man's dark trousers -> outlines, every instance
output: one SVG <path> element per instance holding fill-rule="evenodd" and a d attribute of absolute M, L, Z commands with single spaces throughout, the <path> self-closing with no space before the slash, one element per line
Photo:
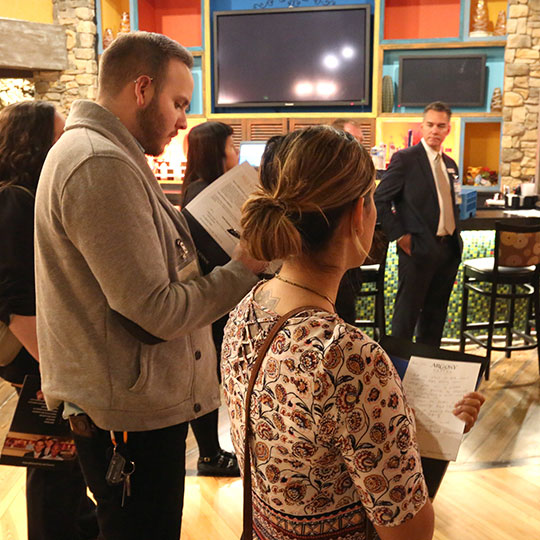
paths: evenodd
<path fill-rule="evenodd" d="M 180 537 L 185 477 L 185 460 L 186 440 L 188 422 L 157 430 L 128 433 L 127 450 L 129 457 L 135 464 L 135 470 L 131 477 L 131 496 L 126 497 L 122 508 L 123 484 L 112 486 L 108 485 L 105 478 L 113 450 L 113 445 L 110 432 L 94 427 L 90 438 L 74 434 L 75 441 L 84 477 L 97 502 L 97 512 L 102 538 L 106 540 L 178 540 Z M 122 439 L 122 432 L 116 432 L 116 438 Z"/>
<path fill-rule="evenodd" d="M 453 238 L 449 236 L 438 242 L 439 256 L 427 260 L 423 259 L 419 261 L 405 253 L 402 249 L 398 247 L 399 266 L 398 271 L 398 290 L 394 307 L 394 313 L 392 321 L 392 336 L 412 340 L 416 328 L 416 341 L 439 348 L 447 316 L 448 304 L 460 262 L 460 255 L 459 248 Z"/>

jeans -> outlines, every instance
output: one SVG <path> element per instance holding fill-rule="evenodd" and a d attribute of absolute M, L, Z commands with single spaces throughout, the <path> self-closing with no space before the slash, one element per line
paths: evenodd
<path fill-rule="evenodd" d="M 180 540 L 185 474 L 185 448 L 188 426 L 188 422 L 165 428 L 149 431 L 128 433 L 125 454 L 136 466 L 131 478 L 131 496 L 126 496 L 122 507 L 124 484 L 109 486 L 105 478 L 113 451 L 113 445 L 110 432 L 101 429 L 93 425 L 91 435 L 85 436 L 73 433 L 84 477 L 97 502 L 97 513 L 102 539 L 107 540 Z M 116 433 L 117 441 L 122 439 L 122 433 Z"/>

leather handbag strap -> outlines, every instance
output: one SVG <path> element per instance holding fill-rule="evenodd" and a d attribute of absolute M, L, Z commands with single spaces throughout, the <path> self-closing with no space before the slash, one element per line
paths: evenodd
<path fill-rule="evenodd" d="M 250 403 L 253 390 L 261 365 L 272 342 L 277 334 L 291 317 L 301 312 L 312 309 L 322 309 L 315 306 L 303 306 L 292 310 L 279 318 L 269 332 L 257 353 L 257 357 L 253 366 L 248 385 L 245 401 L 245 427 L 244 450 L 244 472 L 243 479 L 244 487 L 243 534 L 242 536 L 243 540 L 251 540 L 253 535 L 252 508 L 251 459 L 249 441 L 252 434 L 250 423 Z"/>

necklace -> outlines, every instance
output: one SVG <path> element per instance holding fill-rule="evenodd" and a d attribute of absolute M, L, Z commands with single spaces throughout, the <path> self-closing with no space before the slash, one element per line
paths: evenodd
<path fill-rule="evenodd" d="M 290 285 L 303 289 L 312 293 L 324 299 L 329 302 L 333 309 L 335 310 L 335 306 L 333 301 L 327 296 L 307 286 L 288 280 L 284 278 L 279 274 L 275 274 L 274 277 L 279 280 Z"/>

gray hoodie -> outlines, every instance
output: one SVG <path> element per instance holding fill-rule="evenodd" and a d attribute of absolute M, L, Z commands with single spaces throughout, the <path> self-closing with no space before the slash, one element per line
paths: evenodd
<path fill-rule="evenodd" d="M 209 324 L 230 310 L 254 284 L 257 278 L 239 262 L 231 262 L 202 278 L 188 228 L 182 216 L 167 200 L 154 177 L 136 140 L 114 115 L 98 104 L 88 101 L 78 101 L 73 105 L 66 124 L 66 131 L 48 155 L 40 179 L 36 201 L 36 285 L 38 340 L 44 393 L 50 407 L 65 401 L 71 402 L 87 413 L 101 429 L 140 431 L 162 428 L 184 422 L 212 411 L 219 406 L 219 390 L 216 371 L 216 357 Z"/>

